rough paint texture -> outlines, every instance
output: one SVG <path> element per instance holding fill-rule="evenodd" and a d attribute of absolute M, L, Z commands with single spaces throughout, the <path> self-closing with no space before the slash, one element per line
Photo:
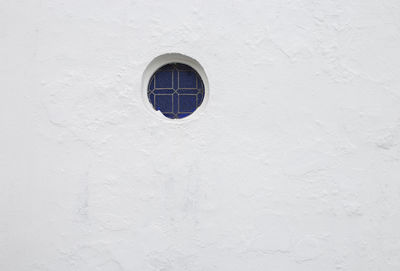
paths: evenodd
<path fill-rule="evenodd" d="M 400 265 L 400 0 L 348 0 L 170 1 L 74 0 L 68 1 L 0 0 L 0 271 L 90 270 L 189 271 L 297 270 L 399 271 Z M 177 124 L 160 121 L 144 108 L 140 78 L 146 66 L 154 57 L 169 52 L 177 52 L 196 58 L 203 66 L 210 82 L 210 96 L 203 114 L 189 122 Z"/>

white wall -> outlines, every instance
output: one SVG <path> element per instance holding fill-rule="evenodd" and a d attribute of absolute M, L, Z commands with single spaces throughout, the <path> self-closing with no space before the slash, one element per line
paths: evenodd
<path fill-rule="evenodd" d="M 0 0 L 0 271 L 86 270 L 163 270 L 217 271 L 248 270 L 357 270 L 400 271 L 400 4 L 399 0 L 247 1 L 138 1 L 74 0 L 68 1 Z M 210 83 L 210 97 L 201 115 L 187 122 L 178 124 L 161 121 L 148 111 L 143 104 L 141 82 L 143 71 L 154 57 L 170 51 L 190 55 L 203 65 Z"/>

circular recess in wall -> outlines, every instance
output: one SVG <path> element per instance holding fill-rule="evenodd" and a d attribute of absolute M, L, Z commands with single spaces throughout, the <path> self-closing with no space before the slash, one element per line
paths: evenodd
<path fill-rule="evenodd" d="M 172 119 L 175 121 L 181 121 L 186 120 L 190 115 L 190 120 L 201 112 L 208 98 L 208 81 L 204 70 L 198 62 L 192 58 L 181 54 L 172 53 L 156 57 L 147 67 L 143 76 L 143 86 L 145 103 L 151 112 L 163 119 Z"/>

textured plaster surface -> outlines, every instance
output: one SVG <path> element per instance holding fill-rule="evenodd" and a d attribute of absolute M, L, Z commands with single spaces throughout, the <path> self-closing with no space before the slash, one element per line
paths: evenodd
<path fill-rule="evenodd" d="M 68 1 L 0 0 L 0 271 L 90 270 L 119 271 L 126 270 L 150 271 L 315 270 L 370 270 L 399 271 L 400 265 L 400 0 L 365 0 L 177 1 L 138 1 L 74 0 Z M 200 62 L 208 76 L 210 88 L 209 100 L 201 115 L 183 123 L 163 122 L 148 111 L 143 104 L 141 82 L 143 71 L 154 57 L 169 52 L 187 54 Z"/>

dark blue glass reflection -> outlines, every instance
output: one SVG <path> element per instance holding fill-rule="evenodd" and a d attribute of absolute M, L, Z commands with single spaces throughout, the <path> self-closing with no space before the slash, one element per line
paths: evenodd
<path fill-rule="evenodd" d="M 162 114 L 169 118 L 174 119 L 183 118 L 193 113 L 201 104 L 204 98 L 204 85 L 202 80 L 198 73 L 188 65 L 177 63 L 172 64 L 168 64 L 158 69 L 151 78 L 148 87 L 148 98 L 154 109 L 162 112 Z"/>

